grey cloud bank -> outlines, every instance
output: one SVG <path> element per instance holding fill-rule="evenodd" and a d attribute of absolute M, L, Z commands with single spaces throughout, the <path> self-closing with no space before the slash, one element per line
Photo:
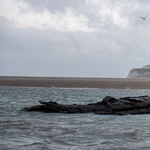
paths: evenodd
<path fill-rule="evenodd" d="M 2 9 L 0 9 L 0 75 L 31 76 L 52 76 L 75 77 L 126 77 L 131 68 L 139 68 L 150 63 L 149 58 L 149 50 L 150 44 L 149 40 L 150 36 L 149 32 L 150 26 L 150 20 L 148 16 L 150 12 L 148 5 L 150 2 L 133 0 L 129 1 L 118 0 L 114 1 L 107 0 L 103 2 L 96 0 L 91 1 L 85 0 L 81 1 L 76 1 L 72 0 L 68 1 L 55 1 L 47 0 L 43 1 L 15 0 L 7 0 L 5 1 L 0 1 Z M 140 16 L 147 16 L 146 20 L 142 20 Z"/>

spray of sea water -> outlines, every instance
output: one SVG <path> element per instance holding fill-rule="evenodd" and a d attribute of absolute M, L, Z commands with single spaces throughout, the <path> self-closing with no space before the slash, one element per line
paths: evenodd
<path fill-rule="evenodd" d="M 150 95 L 150 90 L 133 90 L 127 89 L 123 90 L 113 89 L 101 89 L 79 88 L 35 88 L 13 87 L 0 87 L 0 149 L 3 150 L 146 150 L 150 149 L 150 115 L 129 115 L 125 116 L 107 115 L 85 114 L 62 114 L 54 113 L 54 114 L 38 112 L 26 112 L 21 110 L 22 108 L 34 105 L 39 104 L 38 100 L 47 101 L 55 101 L 59 103 L 66 104 L 86 104 L 100 101 L 106 96 L 113 96 L 117 98 L 121 97 L 130 96 Z"/>

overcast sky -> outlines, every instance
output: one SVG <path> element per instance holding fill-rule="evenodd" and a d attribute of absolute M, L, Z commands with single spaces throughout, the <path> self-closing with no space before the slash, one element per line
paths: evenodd
<path fill-rule="evenodd" d="M 150 8 L 149 10 L 150 0 L 0 0 L 0 75 L 15 76 L 41 76 L 64 77 L 119 77 L 123 78 L 127 76 L 131 68 L 141 68 L 142 66 L 150 64 Z M 145 21 L 140 17 L 146 17 Z"/>

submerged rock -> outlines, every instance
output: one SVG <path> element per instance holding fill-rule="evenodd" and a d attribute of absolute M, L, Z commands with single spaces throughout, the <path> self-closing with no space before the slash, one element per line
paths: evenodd
<path fill-rule="evenodd" d="M 113 97 L 109 96 L 106 96 L 101 102 L 93 103 L 85 105 L 78 105 L 74 104 L 70 105 L 59 104 L 55 102 L 50 101 L 50 102 L 40 102 L 41 105 L 37 105 L 29 107 L 25 107 L 24 110 L 29 111 L 38 111 L 52 113 L 86 113 L 105 114 L 113 114 L 118 115 L 137 114 L 150 114 L 150 97 L 148 96 L 130 97 L 126 97 L 117 99 Z"/>

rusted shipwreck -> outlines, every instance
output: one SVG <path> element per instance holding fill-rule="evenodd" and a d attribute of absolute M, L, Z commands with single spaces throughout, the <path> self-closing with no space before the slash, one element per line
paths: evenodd
<path fill-rule="evenodd" d="M 102 101 L 85 105 L 79 105 L 75 104 L 69 105 L 59 104 L 55 102 L 49 101 L 51 102 L 44 102 L 40 101 L 40 105 L 37 105 L 29 107 L 25 107 L 24 110 L 29 111 L 38 111 L 52 113 L 87 113 L 104 114 L 102 115 L 108 114 L 119 115 L 138 114 L 150 114 L 150 97 L 148 96 L 129 97 L 125 97 L 121 98 L 118 99 L 110 96 L 106 96 Z"/>

